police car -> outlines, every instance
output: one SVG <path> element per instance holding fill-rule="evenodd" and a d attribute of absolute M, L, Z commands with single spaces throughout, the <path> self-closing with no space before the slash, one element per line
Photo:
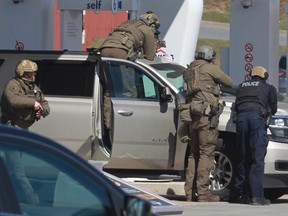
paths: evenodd
<path fill-rule="evenodd" d="M 97 169 L 73 153 L 57 143 L 49 139 L 27 131 L 12 127 L 0 125 L 0 172 L 1 176 L 0 185 L 0 213 L 6 213 L 8 215 L 27 215 L 34 216 L 41 215 L 45 216 L 58 215 L 66 216 L 75 215 L 101 215 L 109 216 L 113 215 L 118 216 L 128 215 L 151 216 L 159 215 L 152 210 L 152 203 L 139 197 L 130 194 L 122 189 L 102 172 Z M 28 188 L 28 182 L 33 189 L 33 194 L 38 197 L 33 202 L 24 192 L 25 188 Z M 16 169 L 12 168 L 17 164 L 12 159 L 8 159 L 8 154 L 14 154 L 21 152 L 21 154 Z M 23 179 L 24 177 L 28 180 L 27 184 Z M 20 175 L 25 175 L 18 178 L 16 173 Z M 21 183 L 25 186 L 20 187 Z M 21 168 L 25 169 L 24 173 Z"/>

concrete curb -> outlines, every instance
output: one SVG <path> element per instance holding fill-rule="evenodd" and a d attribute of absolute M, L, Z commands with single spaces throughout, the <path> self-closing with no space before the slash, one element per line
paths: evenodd
<path fill-rule="evenodd" d="M 130 183 L 144 189 L 145 190 L 150 191 L 157 194 L 162 195 L 172 195 L 183 196 L 185 195 L 184 186 L 184 182 L 177 181 L 163 182 L 141 182 L 135 181 L 137 182 L 132 182 Z"/>

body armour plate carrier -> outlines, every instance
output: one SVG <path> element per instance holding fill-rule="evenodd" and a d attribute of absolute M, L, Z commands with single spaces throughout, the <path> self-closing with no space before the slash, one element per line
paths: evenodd
<path fill-rule="evenodd" d="M 123 23 L 117 27 L 115 27 L 108 38 L 107 38 L 102 46 L 103 48 L 106 47 L 114 47 L 116 43 L 117 45 L 118 43 L 119 47 L 124 47 L 129 52 L 133 48 L 135 52 L 140 51 L 141 48 L 144 40 L 144 34 L 137 28 L 140 26 L 145 25 L 142 21 L 136 20 L 127 20 L 127 21 Z"/>
<path fill-rule="evenodd" d="M 219 85 L 215 83 L 213 79 L 211 78 L 203 79 L 200 74 L 200 69 L 204 64 L 199 65 L 195 66 L 191 66 L 191 64 L 190 64 L 183 74 L 184 86 L 184 92 L 186 96 L 190 97 L 197 94 L 200 91 L 202 91 L 210 93 L 218 96 L 219 92 Z"/>
<path fill-rule="evenodd" d="M 237 107 L 243 103 L 245 102 L 257 103 L 261 105 L 262 107 L 266 109 L 268 101 L 268 99 L 266 95 L 265 94 L 264 82 L 259 80 L 255 81 L 250 80 L 242 83 L 239 87 L 240 88 L 239 91 L 236 105 Z"/>

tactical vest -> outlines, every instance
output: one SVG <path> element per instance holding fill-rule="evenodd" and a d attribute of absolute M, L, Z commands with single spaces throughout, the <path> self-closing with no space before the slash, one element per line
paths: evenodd
<path fill-rule="evenodd" d="M 212 77 L 206 78 L 201 77 L 200 73 L 200 69 L 204 64 L 199 65 L 195 66 L 191 66 L 191 63 L 184 72 L 183 74 L 184 86 L 184 90 L 185 96 L 190 97 L 195 95 L 199 92 L 202 91 L 210 93 L 218 96 L 219 94 L 220 89 L 218 84 L 214 82 L 213 78 Z"/>
<path fill-rule="evenodd" d="M 128 52 L 132 50 L 136 52 L 140 50 L 143 44 L 144 39 L 144 34 L 137 28 L 143 25 L 145 25 L 142 21 L 136 20 L 127 20 L 127 21 L 118 26 L 113 29 L 108 38 L 107 38 L 102 46 L 103 48 L 106 47 L 125 47 Z"/>
<path fill-rule="evenodd" d="M 266 95 L 265 94 L 265 84 L 263 81 L 259 80 L 250 80 L 242 83 L 239 87 L 236 105 L 238 107 L 243 103 L 251 102 L 252 103 L 256 103 L 260 105 L 262 107 L 266 109 L 268 101 L 268 99 Z M 239 112 L 244 111 L 245 111 L 243 107 L 242 109 L 238 109 Z M 253 110 L 252 109 L 248 107 L 244 108 L 247 109 L 246 111 L 249 111 L 249 109 Z"/>
<path fill-rule="evenodd" d="M 23 128 L 27 128 L 31 126 L 35 121 L 35 114 L 34 107 L 28 108 L 23 108 L 17 109 L 13 107 L 12 108 L 3 96 L 2 95 L 1 105 L 2 113 L 3 115 L 1 120 L 5 119 L 5 121 L 11 121 L 12 124 L 15 124 Z M 36 94 L 39 89 L 35 87 L 37 86 L 32 85 L 30 89 L 27 85 L 25 85 L 23 81 L 18 79 L 15 79 L 15 80 L 21 88 L 20 92 L 18 93 L 21 94 L 25 95 L 28 97 L 35 98 L 37 94 Z M 5 124 L 7 123 L 5 122 L 0 122 Z"/>

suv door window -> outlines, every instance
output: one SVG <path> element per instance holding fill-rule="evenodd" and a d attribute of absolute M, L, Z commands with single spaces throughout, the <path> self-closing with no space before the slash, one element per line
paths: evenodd
<path fill-rule="evenodd" d="M 109 81 L 109 85 L 111 97 L 124 98 L 140 99 L 151 100 L 158 100 L 158 96 L 157 85 L 150 78 L 137 68 L 131 66 L 124 63 L 118 63 L 108 62 L 110 63 L 105 65 L 110 73 L 108 76 Z"/>
<path fill-rule="evenodd" d="M 38 85 L 45 95 L 64 96 L 93 97 L 93 87 L 95 75 L 95 63 L 87 61 L 36 61 L 38 65 L 38 69 L 36 77 L 36 84 Z"/>
<path fill-rule="evenodd" d="M 178 89 L 178 90 L 183 91 L 183 74 L 186 68 L 180 65 L 174 64 L 160 63 L 158 64 L 152 64 L 151 66 L 155 69 L 163 76 L 174 86 Z"/>

